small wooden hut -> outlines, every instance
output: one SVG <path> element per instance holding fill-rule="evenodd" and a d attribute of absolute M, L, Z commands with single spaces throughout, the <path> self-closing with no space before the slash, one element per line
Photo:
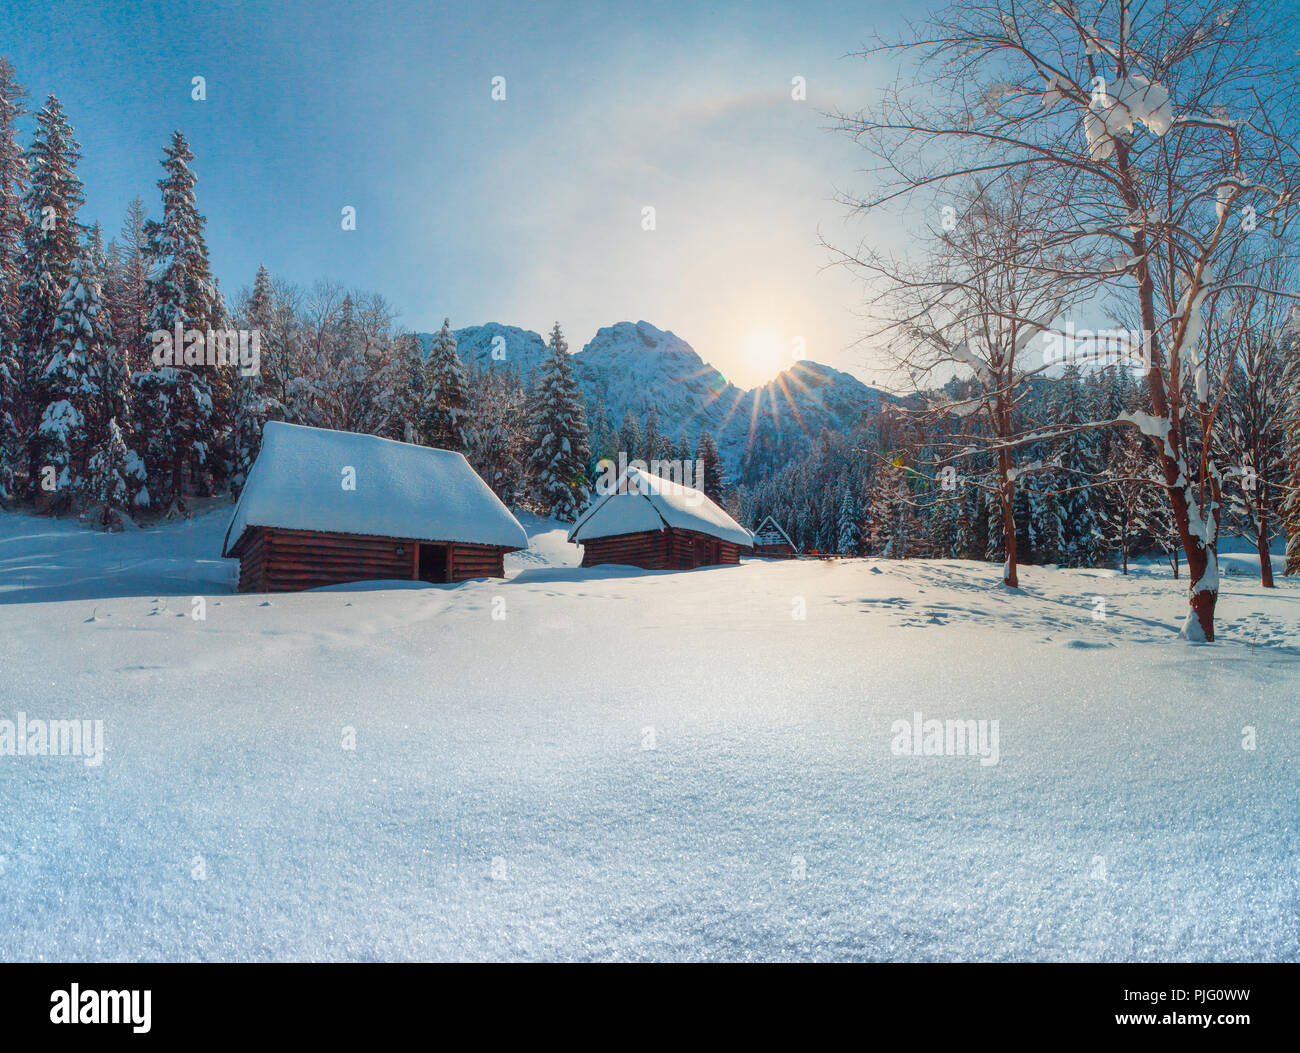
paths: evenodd
<path fill-rule="evenodd" d="M 702 492 L 629 466 L 611 493 L 598 500 L 575 524 L 568 539 L 583 546 L 583 567 L 619 563 L 649 569 L 689 569 L 700 566 L 738 563 L 740 551 L 752 548 L 752 535 Z"/>
<path fill-rule="evenodd" d="M 441 583 L 504 575 L 503 554 L 528 547 L 524 529 L 461 454 L 359 434 L 270 422 L 264 428 L 261 450 L 245 484 L 223 543 L 222 557 L 240 559 L 239 592 L 294 591 L 360 580 L 395 579 Z"/>
<path fill-rule="evenodd" d="M 769 514 L 754 533 L 754 555 L 759 556 L 781 558 L 792 558 L 797 555 L 797 548 L 786 533 Z"/>

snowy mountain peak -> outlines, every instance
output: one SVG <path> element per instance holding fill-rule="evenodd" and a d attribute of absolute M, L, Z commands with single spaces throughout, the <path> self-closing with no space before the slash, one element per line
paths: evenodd
<path fill-rule="evenodd" d="M 689 344 L 670 331 L 661 330 L 644 320 L 633 323 L 624 321 L 599 329 L 594 337 L 583 348 L 583 353 L 623 354 L 649 352 L 673 353 L 686 355 L 702 366 L 703 361 Z"/>
<path fill-rule="evenodd" d="M 674 440 L 685 437 L 693 446 L 702 430 L 714 432 L 728 470 L 733 474 L 781 464 L 808 447 L 822 429 L 846 432 L 860 425 L 891 398 L 847 373 L 808 360 L 797 362 L 765 385 L 745 391 L 732 384 L 679 336 L 642 320 L 603 326 L 572 358 L 574 370 L 590 409 L 602 405 L 607 422 L 617 429 L 626 412 L 643 422 L 653 405 L 658 413 L 661 432 Z M 540 367 L 549 351 L 540 333 L 498 323 L 487 323 L 454 331 L 462 360 L 480 369 L 513 368 L 527 381 Z M 433 335 L 419 334 L 427 352 Z"/>

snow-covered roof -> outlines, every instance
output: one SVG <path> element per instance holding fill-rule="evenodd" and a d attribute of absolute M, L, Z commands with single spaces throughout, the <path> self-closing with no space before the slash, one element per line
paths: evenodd
<path fill-rule="evenodd" d="M 460 453 L 414 445 L 372 436 L 268 421 L 264 428 L 260 452 L 241 494 L 223 544 L 224 556 L 250 526 L 370 535 L 430 541 L 453 541 L 521 549 L 529 545 L 524 529 Z M 355 490 L 344 487 L 353 478 Z"/>
<path fill-rule="evenodd" d="M 785 544 L 794 549 L 794 544 L 786 533 L 769 514 L 754 533 L 755 543 L 761 546 L 769 546 Z"/>
<path fill-rule="evenodd" d="M 670 528 L 695 531 L 748 547 L 753 545 L 753 536 L 721 508 L 700 491 L 630 466 L 620 478 L 614 491 L 595 503 L 575 524 L 569 535 L 569 541 L 580 543 L 589 539 Z"/>

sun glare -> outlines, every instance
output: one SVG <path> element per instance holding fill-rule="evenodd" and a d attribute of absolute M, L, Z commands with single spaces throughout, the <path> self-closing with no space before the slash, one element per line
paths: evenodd
<path fill-rule="evenodd" d="M 790 353 L 782 334 L 772 328 L 763 327 L 752 329 L 745 340 L 744 350 L 746 362 L 754 373 L 762 376 L 765 381 L 773 378 L 790 364 Z"/>

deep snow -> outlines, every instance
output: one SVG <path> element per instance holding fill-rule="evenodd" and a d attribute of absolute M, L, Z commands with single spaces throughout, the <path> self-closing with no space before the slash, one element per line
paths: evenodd
<path fill-rule="evenodd" d="M 1154 565 L 1127 579 L 1112 572 L 1023 568 L 1020 595 L 1000 587 L 997 566 L 949 561 L 763 562 L 677 573 L 582 568 L 560 525 L 521 515 L 534 547 L 508 558 L 511 579 L 449 586 L 364 586 L 272 597 L 231 595 L 236 564 L 217 558 L 229 505 L 186 524 L 104 537 L 61 522 L 0 513 L 0 717 L 103 719 L 108 759 L 96 769 L 73 757 L 0 757 L 0 959 L 776 958 L 965 959 L 1297 959 L 1300 943 L 1297 849 L 1297 585 L 1284 577 L 1272 595 L 1259 588 L 1249 554 L 1226 556 L 1219 645 L 1195 648 L 1176 640 L 1185 586 Z M 929 717 L 999 720 L 999 759 L 895 756 L 891 726 L 919 711 Z M 194 596 L 206 598 L 206 620 L 193 620 Z M 1242 749 L 1244 727 L 1254 727 L 1257 749 Z"/>

